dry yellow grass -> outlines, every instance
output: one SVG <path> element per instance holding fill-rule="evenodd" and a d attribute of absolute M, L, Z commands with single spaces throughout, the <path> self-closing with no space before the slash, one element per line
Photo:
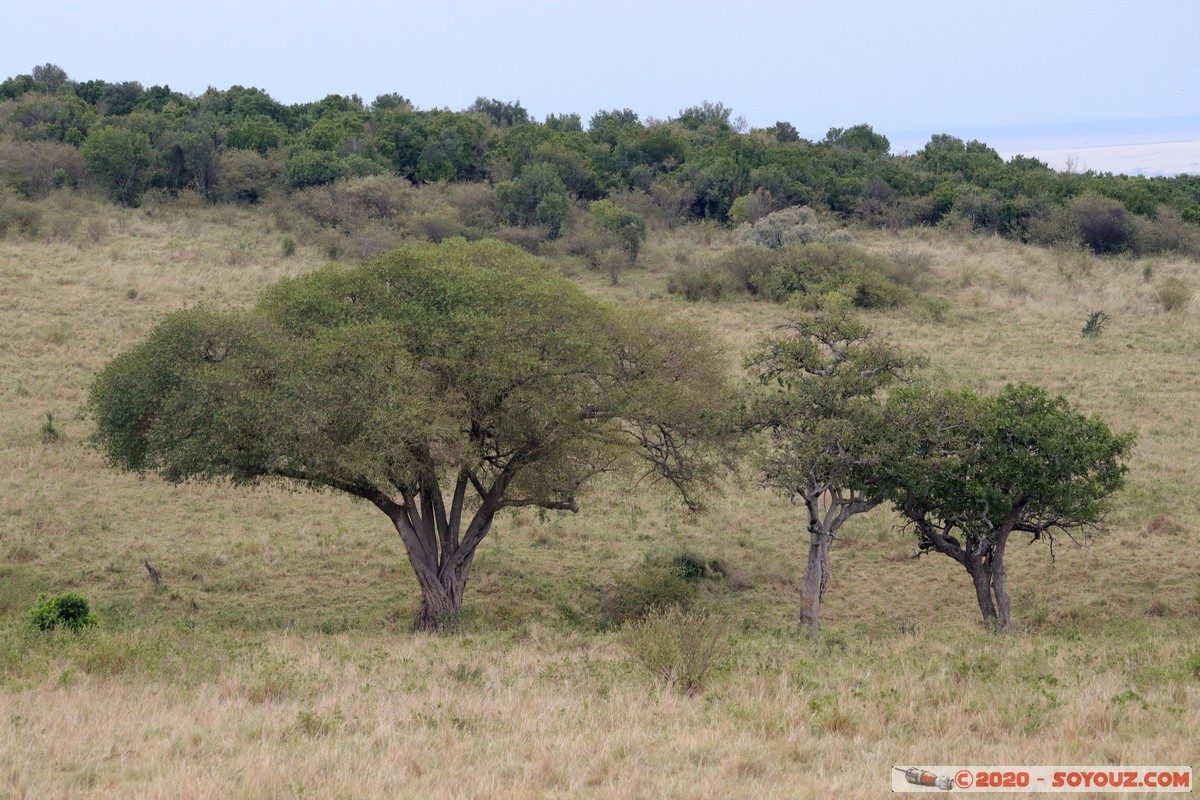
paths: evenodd
<path fill-rule="evenodd" d="M 1020 379 L 1040 383 L 1141 437 L 1109 536 L 1089 548 L 1062 547 L 1053 566 L 1040 543 L 1009 554 L 1018 635 L 1002 639 L 980 633 L 966 575 L 947 559 L 912 559 L 909 539 L 882 510 L 854 521 L 836 551 L 821 637 L 804 640 L 794 628 L 803 522 L 794 507 L 745 481 L 694 517 L 661 497 L 600 485 L 577 515 L 512 514 L 503 518 L 476 558 L 464 633 L 440 639 L 411 635 L 406 627 L 416 600 L 402 549 L 379 512 L 335 495 L 164 483 L 111 472 L 84 444 L 90 423 L 77 415 L 94 370 L 144 334 L 161 314 L 188 304 L 247 305 L 261 286 L 321 263 L 315 251 L 282 257 L 280 230 L 261 212 L 199 206 L 124 211 L 76 198 L 46 212 L 64 216 L 49 241 L 0 240 L 0 755 L 0 797 L 879 797 L 888 792 L 892 763 L 995 763 L 1187 764 L 1195 761 L 1200 733 L 1200 511 L 1196 470 L 1200 327 L 1193 313 L 1160 311 L 1153 289 L 1167 275 L 1194 279 L 1196 264 L 1169 259 L 1112 260 L 929 232 L 855 234 L 868 248 L 926 254 L 926 289 L 953 302 L 940 324 L 906 309 L 871 317 L 887 336 L 930 357 L 935 380 L 989 390 Z M 653 683 L 623 650 L 616 634 L 582 631 L 568 624 L 558 607 L 584 608 L 595 591 L 645 558 L 686 547 L 724 561 L 732 575 L 705 588 L 705 602 L 737 622 L 733 653 L 699 697 L 686 698 Z M 687 306 L 664 293 L 665 271 L 700 246 L 724 247 L 719 234 L 682 231 L 647 246 L 645 269 L 628 271 L 614 290 L 596 273 L 577 276 L 592 292 L 693 317 L 720 332 L 734 359 L 789 310 L 747 301 Z M 24 616 L 39 592 L 82 591 L 103 619 L 100 629 L 77 636 L 28 632 Z M 1101 337 L 1084 341 L 1079 332 L 1092 309 L 1112 316 Z M 155 590 L 141 564 L 152 559 L 167 584 Z M 42 441 L 46 412 L 53 412 L 58 442 Z"/>

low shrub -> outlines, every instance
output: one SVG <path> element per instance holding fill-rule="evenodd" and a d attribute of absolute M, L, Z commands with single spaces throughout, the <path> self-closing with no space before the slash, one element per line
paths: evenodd
<path fill-rule="evenodd" d="M 617 628 L 628 622 L 640 619 L 655 611 L 671 607 L 686 609 L 694 602 L 698 591 L 697 584 L 681 576 L 670 564 L 653 564 L 647 563 L 617 578 L 613 585 L 602 591 L 596 609 L 596 620 L 600 629 Z"/>
<path fill-rule="evenodd" d="M 1191 302 L 1194 296 L 1194 291 L 1191 285 L 1178 277 L 1170 276 L 1163 280 L 1156 290 L 1155 295 L 1158 302 L 1164 311 L 1171 312 L 1186 308 Z"/>
<path fill-rule="evenodd" d="M 830 242 L 841 243 L 848 242 L 850 237 L 845 231 L 832 229 L 819 220 L 815 212 L 810 207 L 796 206 L 770 213 L 758 220 L 742 224 L 735 233 L 735 243 L 740 246 L 764 247 L 770 249 L 778 249 L 791 244 L 802 244 L 816 242 Z"/>
<path fill-rule="evenodd" d="M 731 626 L 728 620 L 710 611 L 690 610 L 675 606 L 654 610 L 641 619 L 628 623 L 622 632 L 622 642 L 627 652 L 657 680 L 686 694 L 694 696 L 704 691 L 711 669 L 729 655 Z"/>
<path fill-rule="evenodd" d="M 693 302 L 703 300 L 719 301 L 731 287 L 729 274 L 710 267 L 695 269 L 686 267 L 675 270 L 668 274 L 667 283 L 668 294 L 678 294 Z"/>
<path fill-rule="evenodd" d="M 77 632 L 84 628 L 98 625 L 98 618 L 91 613 L 87 600 L 77 593 L 66 593 L 51 597 L 40 595 L 37 604 L 30 611 L 32 625 L 40 630 L 45 631 L 60 627 Z"/>
<path fill-rule="evenodd" d="M 779 303 L 797 294 L 811 298 L 810 306 L 822 295 L 837 293 L 850 298 L 854 306 L 866 309 L 883 309 L 908 304 L 916 298 L 915 291 L 904 282 L 916 282 L 920 268 L 908 263 L 901 263 L 892 257 L 872 254 L 854 245 L 834 243 L 788 244 L 777 249 L 742 247 L 729 251 L 718 259 L 715 267 L 729 275 L 730 282 L 753 294 Z"/>

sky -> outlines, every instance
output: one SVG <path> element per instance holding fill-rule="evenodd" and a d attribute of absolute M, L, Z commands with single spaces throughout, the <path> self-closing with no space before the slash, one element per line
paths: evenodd
<path fill-rule="evenodd" d="M 0 50 L 0 78 L 30 72 L 34 65 L 56 63 L 73 79 L 134 80 L 191 94 L 233 85 L 256 86 L 286 104 L 318 100 L 329 94 L 356 94 L 369 102 L 381 93 L 398 92 L 422 108 L 465 109 L 478 95 L 519 102 L 538 120 L 550 113 L 580 113 L 585 122 L 598 110 L 630 108 L 645 118 L 667 119 L 703 101 L 721 102 L 754 128 L 789 120 L 806 138 L 822 138 L 828 129 L 866 123 L 893 140 L 893 151 L 917 149 L 934 132 L 975 139 L 978 132 L 1100 121 L 1200 117 L 1200 2 L 1190 0 L 1009 0 L 992 3 L 939 0 L 855 0 L 733 2 L 640 0 L 488 2 L 445 0 L 434 2 L 267 2 L 211 0 L 201 3 L 59 1 L 50 5 L 0 0 L 0 22 L 6 30 Z"/>

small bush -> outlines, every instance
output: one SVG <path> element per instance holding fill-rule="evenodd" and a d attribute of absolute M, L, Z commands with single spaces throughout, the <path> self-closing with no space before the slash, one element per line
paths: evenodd
<path fill-rule="evenodd" d="M 698 594 L 696 584 L 684 578 L 670 565 L 656 564 L 645 564 L 628 573 L 619 576 L 612 586 L 602 593 L 597 610 L 598 626 L 602 629 L 616 628 L 630 621 L 640 619 L 657 610 L 674 607 L 687 609 Z"/>
<path fill-rule="evenodd" d="M 51 597 L 40 595 L 37 604 L 30 612 L 32 625 L 40 630 L 47 631 L 60 626 L 75 632 L 98 624 L 98 618 L 90 613 L 88 602 L 81 595 L 74 593 L 65 594 Z"/>
<path fill-rule="evenodd" d="M 809 207 L 797 206 L 770 213 L 754 222 L 748 222 L 739 227 L 735 235 L 735 243 L 740 246 L 750 246 L 777 249 L 789 244 L 804 244 L 814 242 L 848 242 L 850 237 L 846 232 L 833 230 L 818 220 L 816 213 Z"/>
<path fill-rule="evenodd" d="M 50 444 L 58 442 L 60 438 L 60 433 L 55 424 L 52 412 L 47 412 L 45 421 L 42 425 L 40 431 L 43 443 Z"/>
<path fill-rule="evenodd" d="M 709 267 L 699 269 L 681 268 L 668 273 L 667 290 L 669 294 L 681 294 L 689 301 L 709 300 L 718 301 L 725 295 L 730 283 L 729 275 Z"/>
<path fill-rule="evenodd" d="M 284 257 L 291 257 L 296 253 L 297 245 L 295 238 L 290 235 L 285 235 L 282 240 L 282 253 Z"/>
<path fill-rule="evenodd" d="M 1175 276 L 1171 276 L 1162 281 L 1156 291 L 1156 298 L 1163 310 L 1170 312 L 1182 309 L 1191 303 L 1194 295 L 1194 290 L 1187 282 Z"/>
<path fill-rule="evenodd" d="M 1085 338 L 1092 338 L 1097 337 L 1102 333 L 1103 327 L 1110 317 L 1103 311 L 1091 311 L 1082 330 L 1082 336 Z"/>
<path fill-rule="evenodd" d="M 728 621 L 712 612 L 687 610 L 677 606 L 652 611 L 642 619 L 629 623 L 622 632 L 622 642 L 628 653 L 656 679 L 688 695 L 697 695 L 703 691 L 711 669 L 728 655 L 730 626 Z"/>

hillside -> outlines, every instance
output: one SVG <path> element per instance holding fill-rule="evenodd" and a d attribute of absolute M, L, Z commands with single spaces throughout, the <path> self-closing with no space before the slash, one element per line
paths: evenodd
<path fill-rule="evenodd" d="M 1191 300 L 1165 311 L 1163 287 L 1195 285 L 1197 262 L 1182 254 L 1097 256 L 1074 247 L 1045 248 L 953 227 L 849 230 L 854 245 L 908 266 L 907 282 L 923 297 L 945 300 L 860 312 L 888 338 L 928 357 L 934 382 L 992 392 L 1013 381 L 1037 382 L 1140 438 L 1106 535 L 1086 547 L 1013 544 L 1009 567 L 1018 633 L 1004 638 L 982 632 L 967 577 L 945 558 L 913 558 L 913 537 L 882 509 L 854 520 L 836 549 L 821 635 L 800 636 L 795 622 L 804 537 L 801 511 L 755 485 L 750 469 L 697 516 L 665 497 L 609 483 L 581 498 L 579 515 L 515 511 L 500 519 L 476 559 L 462 632 L 442 638 L 408 632 L 417 597 L 403 549 L 380 512 L 337 494 L 166 483 L 113 472 L 86 443 L 92 423 L 79 413 L 94 373 L 169 311 L 191 305 L 246 307 L 263 286 L 325 263 L 329 248 L 315 237 L 295 242 L 285 216 L 260 207 L 159 200 L 128 209 L 70 192 L 38 201 L 40 232 L 0 240 L 0 797 L 721 796 L 881 796 L 892 764 L 1188 764 L 1200 734 L 1200 533 L 1199 327 Z M 700 588 L 701 603 L 729 622 L 730 652 L 699 697 L 682 696 L 654 682 L 629 655 L 620 632 L 597 630 L 591 616 L 606 591 L 640 568 L 687 552 L 722 565 Z M 635 267 L 622 269 L 617 286 L 583 254 L 546 248 L 559 266 L 596 296 L 694 320 L 720 333 L 734 363 L 758 336 L 797 310 L 730 292 L 719 301 L 688 302 L 667 291 L 670 275 L 704 270 L 734 243 L 726 226 L 652 226 Z M 102 625 L 81 635 L 33 632 L 26 621 L 38 594 L 72 590 L 87 596 Z M 1111 317 L 1098 338 L 1079 335 L 1090 311 Z M 159 569 L 164 586 L 151 584 L 143 559 Z"/>

